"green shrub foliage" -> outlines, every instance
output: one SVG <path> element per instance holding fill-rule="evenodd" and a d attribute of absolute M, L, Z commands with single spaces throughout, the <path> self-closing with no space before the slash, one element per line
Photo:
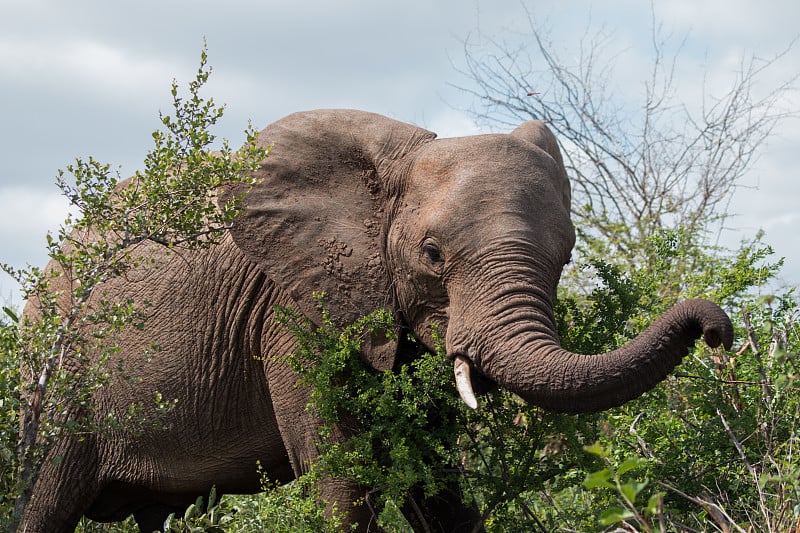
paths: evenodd
<path fill-rule="evenodd" d="M 251 126 L 245 130 L 246 144 L 233 152 L 224 140 L 218 150 L 211 149 L 216 137 L 209 131 L 223 115 L 224 108 L 199 95 L 210 74 L 204 46 L 195 80 L 189 83 L 187 96 L 179 94 L 177 82 L 172 82 L 173 115 L 160 115 L 161 128 L 153 132 L 154 147 L 145 155 L 143 167 L 126 184 L 111 167 L 92 158 L 78 159 L 57 174 L 56 183 L 73 209 L 58 231 L 47 236 L 48 255 L 52 262 L 49 268 L 30 267 L 19 269 L 0 263 L 0 268 L 17 280 L 32 311 L 19 319 L 13 311 L 5 308 L 0 332 L 1 402 L 0 452 L 4 455 L 2 506 L 13 500 L 13 508 L 4 507 L 1 517 L 10 517 L 5 529 L 15 529 L 50 450 L 61 439 L 123 428 L 135 432 L 159 422 L 159 417 L 175 403 L 156 393 L 153 406 L 133 405 L 101 420 L 93 414 L 92 394 L 115 379 L 136 380 L 133 369 L 127 368 L 116 342 L 123 328 L 142 328 L 146 310 L 132 301 L 108 301 L 96 290 L 111 278 L 122 276 L 148 260 L 137 245 L 146 241 L 161 245 L 166 249 L 208 247 L 220 241 L 242 205 L 239 198 L 223 205 L 217 201 L 221 187 L 254 183 L 252 173 L 267 155 Z M 7 446 L 15 429 L 21 432 L 13 447 Z"/>
<path fill-rule="evenodd" d="M 323 325 L 317 328 L 288 309 L 281 309 L 281 320 L 295 334 L 300 348 L 287 360 L 300 377 L 300 383 L 311 388 L 311 399 L 308 409 L 315 411 L 326 424 L 319 438 L 324 455 L 317 466 L 316 475 L 351 478 L 374 490 L 380 507 L 390 500 L 400 505 L 412 487 L 422 485 L 426 494 L 436 493 L 448 477 L 459 471 L 459 403 L 452 379 L 452 370 L 441 348 L 432 353 L 421 352 L 397 371 L 375 372 L 362 362 L 358 352 L 364 335 L 394 331 L 391 313 L 381 309 L 339 331 L 334 325 L 327 311 L 323 311 Z M 348 437 L 344 443 L 333 442 L 330 438 L 334 425 Z M 405 345 L 413 350 L 417 347 L 409 340 Z"/>

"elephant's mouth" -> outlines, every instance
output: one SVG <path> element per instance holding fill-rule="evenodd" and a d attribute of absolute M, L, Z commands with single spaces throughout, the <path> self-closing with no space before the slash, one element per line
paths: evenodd
<path fill-rule="evenodd" d="M 472 409 L 476 409 L 478 405 L 476 394 L 484 394 L 497 386 L 495 382 L 475 368 L 466 355 L 458 354 L 453 357 L 456 386 L 460 397 L 465 404 Z"/>

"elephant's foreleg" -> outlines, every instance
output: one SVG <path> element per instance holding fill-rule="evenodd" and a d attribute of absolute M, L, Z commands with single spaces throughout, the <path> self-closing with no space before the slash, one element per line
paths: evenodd
<path fill-rule="evenodd" d="M 297 384 L 298 376 L 282 361 L 268 359 L 267 369 L 268 381 L 276 418 L 282 439 L 296 477 L 306 473 L 319 456 L 320 429 L 323 423 L 318 416 L 308 410 L 309 394 L 308 389 Z M 351 480 L 343 479 L 325 479 L 320 482 L 320 498 L 325 502 L 327 513 L 335 513 L 342 522 L 343 530 L 350 531 L 351 524 L 358 523 L 358 532 L 377 531 L 372 510 L 365 500 L 366 490 Z M 344 440 L 347 436 L 335 427 L 331 439 Z"/>
<path fill-rule="evenodd" d="M 351 480 L 345 479 L 325 479 L 320 482 L 320 496 L 326 507 L 326 514 L 334 514 L 338 517 L 343 531 L 351 531 L 352 524 L 357 524 L 356 532 L 374 532 L 383 531 L 377 527 L 377 511 L 372 508 L 367 500 L 367 491 Z"/>
<path fill-rule="evenodd" d="M 93 502 L 99 492 L 97 454 L 93 439 L 89 438 L 81 441 L 75 438 L 69 438 L 58 445 L 54 446 L 43 463 L 38 479 L 33 488 L 30 500 L 23 514 L 19 530 L 28 533 L 72 533 L 85 511 Z"/>

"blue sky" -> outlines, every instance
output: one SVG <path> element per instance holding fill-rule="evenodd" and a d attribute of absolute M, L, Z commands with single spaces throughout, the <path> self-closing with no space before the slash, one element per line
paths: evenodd
<path fill-rule="evenodd" d="M 364 0 L 284 2 L 236 0 L 226 2 L 142 0 L 135 2 L 33 0 L 19 1 L 0 0 L 0 253 L 0 260 L 16 266 L 45 264 L 44 235 L 64 219 L 66 207 L 53 183 L 56 172 L 76 158 L 89 156 L 121 167 L 123 176 L 136 170 L 151 142 L 150 132 L 158 127 L 158 110 L 169 110 L 169 82 L 192 80 L 205 36 L 214 70 L 207 94 L 228 105 L 219 134 L 238 146 L 248 119 L 259 128 L 293 111 L 328 107 L 348 107 L 372 111 L 423 126 L 447 137 L 482 132 L 462 110 L 475 103 L 469 95 L 452 87 L 470 83 L 457 70 L 463 63 L 463 41 L 483 37 L 522 42 L 528 29 L 528 14 L 547 27 L 563 58 L 574 57 L 586 28 L 605 27 L 620 55 L 615 82 L 633 97 L 640 95 L 650 44 L 652 16 L 680 41 L 685 37 L 677 77 L 679 95 L 690 102 L 705 89 L 724 88 L 733 80 L 742 55 L 772 56 L 787 46 L 798 34 L 800 3 L 790 0 L 755 2 L 740 0 L 658 1 L 610 0 L 539 1 L 465 0 L 383 2 Z M 800 160 L 800 124 L 796 118 L 777 130 L 744 182 L 745 187 L 731 199 L 730 212 L 735 214 L 721 242 L 733 245 L 763 228 L 777 255 L 786 257 L 783 282 L 800 285 L 800 249 L 795 229 L 800 223 L 800 180 L 796 179 Z M 765 88 L 800 73 L 800 45 L 764 76 Z M 0 276 L 0 302 L 19 299 L 12 280 Z M 795 92 L 786 102 L 787 109 L 800 112 L 800 96 Z"/>

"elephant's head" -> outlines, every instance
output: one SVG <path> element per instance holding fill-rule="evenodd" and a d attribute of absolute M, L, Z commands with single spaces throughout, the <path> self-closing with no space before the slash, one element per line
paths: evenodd
<path fill-rule="evenodd" d="M 569 216 L 570 188 L 556 140 L 542 123 L 531 120 L 511 133 L 436 140 L 432 132 L 370 113 L 343 110 L 295 113 L 268 127 L 259 138 L 274 147 L 258 174 L 262 181 L 245 196 L 245 209 L 231 230 L 237 245 L 292 297 L 305 315 L 320 320 L 313 291 L 325 291 L 332 315 L 346 323 L 380 306 L 394 309 L 405 326 L 430 347 L 433 343 L 430 327 L 436 323 L 445 334 L 447 354 L 453 362 L 461 396 L 474 407 L 469 373 L 476 371 L 533 403 L 557 411 L 578 412 L 604 409 L 633 399 L 666 377 L 701 333 L 711 346 L 732 344 L 732 328 L 726 315 L 714 303 L 694 299 L 677 305 L 626 346 L 602 355 L 579 355 L 560 348 L 552 306 L 563 265 L 568 261 L 576 237 Z M 370 339 L 363 356 L 379 369 L 391 366 L 397 345 L 385 339 Z"/>

